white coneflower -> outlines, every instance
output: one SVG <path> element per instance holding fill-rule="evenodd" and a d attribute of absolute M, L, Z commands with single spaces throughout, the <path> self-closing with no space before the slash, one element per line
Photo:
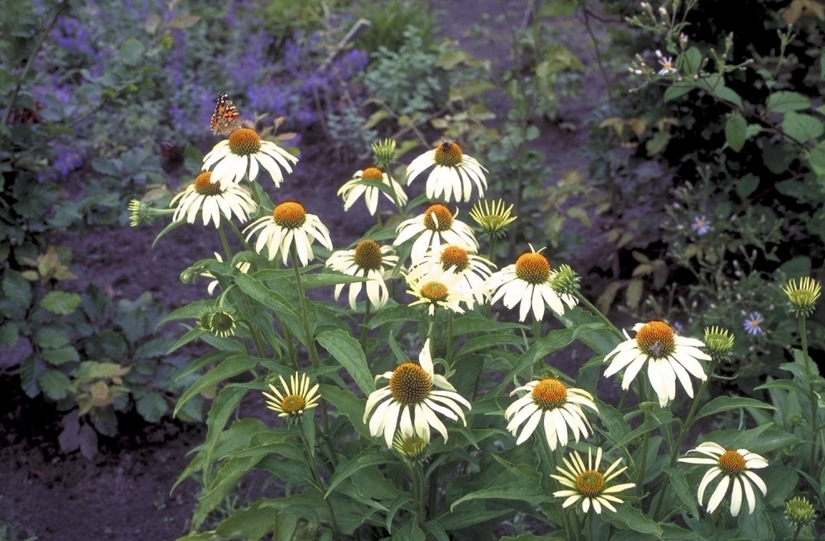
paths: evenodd
<path fill-rule="evenodd" d="M 439 203 L 431 204 L 422 215 L 404 221 L 395 229 L 398 235 L 392 245 L 398 246 L 409 240 L 416 238 L 412 246 L 411 257 L 413 264 L 418 264 L 429 250 L 437 250 L 444 244 L 455 245 L 470 251 L 478 251 L 478 245 L 471 228 L 466 224 L 456 219 L 458 212 L 454 215 L 446 206 Z"/>
<path fill-rule="evenodd" d="M 299 160 L 273 142 L 261 140 L 256 131 L 247 127 L 241 127 L 231 132 L 228 138 L 218 143 L 204 158 L 203 166 L 204 170 L 212 169 L 212 182 L 239 183 L 247 173 L 250 181 L 254 181 L 257 177 L 261 166 L 268 171 L 277 188 L 282 183 L 283 177 L 282 169 L 288 173 L 292 173 L 292 166 Z"/>
<path fill-rule="evenodd" d="M 612 463 L 604 472 L 599 471 L 599 467 L 602 457 L 602 449 L 598 447 L 595 464 L 592 459 L 591 449 L 588 449 L 588 461 L 586 466 L 578 452 L 574 451 L 562 459 L 568 469 L 558 466 L 557 471 L 560 475 L 549 475 L 569 489 L 554 492 L 553 497 L 566 498 L 562 505 L 563 509 L 580 502 L 582 511 L 586 513 L 591 509 L 601 515 L 603 505 L 615 513 L 617 509 L 611 504 L 624 502 L 614 494 L 636 487 L 635 483 L 628 483 L 611 486 L 606 486 L 609 482 L 625 471 L 627 467 L 618 468 L 621 458 Z"/>
<path fill-rule="evenodd" d="M 189 186 L 171 200 L 170 206 L 175 208 L 173 221 L 186 221 L 193 225 L 200 213 L 205 227 L 212 221 L 216 228 L 220 226 L 221 216 L 230 219 L 234 216 L 243 223 L 247 221 L 249 216 L 255 212 L 257 206 L 250 191 L 245 187 L 227 183 L 213 182 L 211 178 L 211 172 L 207 171 L 199 174 Z"/>
<path fill-rule="evenodd" d="M 385 282 L 398 262 L 398 257 L 390 246 L 381 246 L 373 240 L 367 239 L 360 242 L 354 249 L 337 251 L 330 255 L 325 265 L 346 275 L 367 278 L 366 282 L 354 282 L 349 285 L 348 301 L 352 310 L 356 310 L 356 300 L 363 287 L 366 289 L 368 299 L 376 309 L 383 307 L 389 299 L 389 292 Z M 346 284 L 337 284 L 334 291 L 336 301 Z"/>
<path fill-rule="evenodd" d="M 431 166 L 436 166 L 427 178 L 426 193 L 428 198 L 435 199 L 444 196 L 446 202 L 450 202 L 452 196 L 458 202 L 471 200 L 473 184 L 478 189 L 478 198 L 482 197 L 487 185 L 485 174 L 486 169 L 480 165 L 476 159 L 463 153 L 458 144 L 453 141 L 445 140 L 439 144 L 436 148 L 426 152 L 414 159 L 407 168 L 407 180 L 408 186 L 419 175 Z"/>
<path fill-rule="evenodd" d="M 328 230 L 316 215 L 308 214 L 302 205 L 296 202 L 284 202 L 275 207 L 271 216 L 266 216 L 257 220 L 248 226 L 244 231 L 247 235 L 247 242 L 257 230 L 259 235 L 255 245 L 255 250 L 259 253 L 263 252 L 264 247 L 268 248 L 269 260 L 274 259 L 280 251 L 282 255 L 283 263 L 287 264 L 290 247 L 294 244 L 301 264 L 306 266 L 309 260 L 315 259 L 311 244 L 316 240 L 328 249 L 332 251 L 332 243 L 330 239 Z"/>

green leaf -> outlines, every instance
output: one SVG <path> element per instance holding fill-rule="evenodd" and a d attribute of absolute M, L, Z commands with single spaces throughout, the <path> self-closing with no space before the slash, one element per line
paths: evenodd
<path fill-rule="evenodd" d="M 67 332 L 59 328 L 50 326 L 37 328 L 34 334 L 34 341 L 36 345 L 42 348 L 58 348 L 70 343 L 70 338 Z"/>
<path fill-rule="evenodd" d="M 819 138 L 825 131 L 825 127 L 820 120 L 810 115 L 788 112 L 782 122 L 781 127 L 787 136 L 798 142 L 803 143 L 813 139 Z"/>
<path fill-rule="evenodd" d="M 125 367 L 115 363 L 91 361 L 82 361 L 78 367 L 73 370 L 72 375 L 76 378 L 82 380 L 100 380 L 123 376 L 130 371 L 131 367 Z"/>
<path fill-rule="evenodd" d="M 351 391 L 332 385 L 321 385 L 320 392 L 321 396 L 337 408 L 339 412 L 347 417 L 355 430 L 362 436 L 372 441 L 373 439 L 366 424 L 362 421 L 365 409 L 365 401 L 357 398 Z"/>
<path fill-rule="evenodd" d="M 342 465 L 338 465 L 334 474 L 330 480 L 325 496 L 326 499 L 339 484 L 361 470 L 368 467 L 381 465 L 393 461 L 385 453 L 374 448 L 370 448 L 358 454 L 350 461 Z"/>
<path fill-rule="evenodd" d="M 78 351 L 74 346 L 67 345 L 60 348 L 52 349 L 45 349 L 41 351 L 42 358 L 49 363 L 56 366 L 71 362 L 77 362 L 80 358 Z"/>
<path fill-rule="evenodd" d="M 766 105 L 767 112 L 784 113 L 808 109 L 812 106 L 809 98 L 799 93 L 787 91 L 779 91 L 770 95 Z"/>
<path fill-rule="evenodd" d="M 42 299 L 40 303 L 43 308 L 53 313 L 61 315 L 67 315 L 72 313 L 79 305 L 81 301 L 81 296 L 75 293 L 60 291 L 51 291 Z"/>
<path fill-rule="evenodd" d="M 25 309 L 29 309 L 32 299 L 32 291 L 31 284 L 24 278 L 20 272 L 10 269 L 6 269 L 3 274 L 2 290 L 6 297 L 16 305 Z"/>
<path fill-rule="evenodd" d="M 21 387 L 27 396 L 33 398 L 39 394 L 40 388 L 37 381 L 40 374 L 46 370 L 46 368 L 42 360 L 34 355 L 30 355 L 21 363 L 20 370 Z"/>
<path fill-rule="evenodd" d="M 142 61 L 146 48 L 140 41 L 135 38 L 129 38 L 120 45 L 120 57 L 124 64 L 132 67 L 137 65 Z"/>
<path fill-rule="evenodd" d="M 695 418 L 696 419 L 731 410 L 748 407 L 775 410 L 774 407 L 761 401 L 749 398 L 728 396 L 721 396 L 711 400 L 700 409 Z"/>
<path fill-rule="evenodd" d="M 37 379 L 40 387 L 45 394 L 50 398 L 54 400 L 60 400 L 68 396 L 69 391 L 72 387 L 72 381 L 64 374 L 57 370 L 47 370 L 39 375 Z"/>
<path fill-rule="evenodd" d="M 760 179 L 754 175 L 749 174 L 736 181 L 736 193 L 740 198 L 745 199 L 749 197 L 756 189 L 759 185 Z"/>
<path fill-rule="evenodd" d="M 168 412 L 168 404 L 161 394 L 157 392 L 147 392 L 136 401 L 136 407 L 137 411 L 147 422 L 156 423 Z"/>
<path fill-rule="evenodd" d="M 739 517 L 739 537 L 751 541 L 775 541 L 774 528 L 763 506 L 759 504 L 759 500 L 757 499 L 756 508 L 752 514 L 741 510 Z M 747 505 L 746 500 L 742 504 L 745 508 Z M 757 494 L 757 498 L 762 495 L 756 490 Z"/>
<path fill-rule="evenodd" d="M 341 284 L 348 284 L 358 282 L 366 282 L 368 278 L 364 277 L 351 276 L 343 274 L 328 272 L 330 273 L 312 274 L 302 276 L 302 284 L 305 290 L 321 287 L 326 287 Z"/>
<path fill-rule="evenodd" d="M 250 507 L 237 510 L 219 524 L 215 531 L 223 539 L 242 539 L 250 541 L 259 540 L 274 530 L 281 513 L 275 514 L 271 509 L 258 507 L 261 502 L 257 502 Z"/>
<path fill-rule="evenodd" d="M 698 48 L 692 46 L 684 53 L 676 58 L 676 69 L 682 74 L 689 76 L 691 76 L 699 70 L 702 60 L 702 55 Z"/>
<path fill-rule="evenodd" d="M 676 99 L 687 94 L 692 91 L 695 87 L 689 84 L 685 83 L 676 83 L 666 88 L 663 98 L 664 102 L 668 102 Z"/>
<path fill-rule="evenodd" d="M 16 343 L 19 337 L 19 333 L 18 326 L 14 323 L 10 321 L 5 321 L 0 327 L 0 344 L 10 347 L 13 347 Z"/>
<path fill-rule="evenodd" d="M 622 529 L 631 530 L 644 534 L 649 534 L 658 536 L 662 535 L 663 531 L 660 525 L 647 518 L 637 509 L 629 505 L 623 505 L 618 509 L 618 513 L 607 512 L 602 515 L 606 521 Z"/>
<path fill-rule="evenodd" d="M 665 466 L 662 471 L 667 474 L 670 485 L 682 503 L 693 516 L 699 516 L 695 494 L 686 480 L 684 470 L 680 468 L 673 468 L 669 466 Z"/>
<path fill-rule="evenodd" d="M 746 139 L 747 123 L 742 115 L 737 111 L 728 116 L 725 127 L 725 136 L 728 146 L 735 152 L 739 152 L 744 145 Z"/>
<path fill-rule="evenodd" d="M 555 501 L 556 499 L 552 494 L 535 483 L 525 480 L 522 480 L 514 482 L 483 489 L 466 494 L 451 504 L 450 511 L 454 511 L 457 506 L 463 502 L 479 499 L 484 501 L 491 499 L 497 499 L 521 501 L 529 502 L 532 505 L 537 505 L 541 503 Z"/>
<path fill-rule="evenodd" d="M 538 13 L 538 17 L 550 17 L 557 16 L 568 17 L 574 14 L 578 5 L 578 0 L 550 0 L 540 4 L 541 6 Z"/>
<path fill-rule="evenodd" d="M 347 333 L 341 330 L 321 332 L 317 337 L 318 343 L 332 355 L 348 372 L 364 395 L 368 396 L 375 389 L 374 378 L 367 364 L 364 352 L 361 348 L 360 343 Z"/>
<path fill-rule="evenodd" d="M 255 368 L 257 361 L 253 358 L 244 354 L 237 354 L 227 358 L 214 368 L 202 376 L 185 391 L 178 401 L 175 407 L 174 416 L 186 402 L 195 396 L 208 389 L 232 377 Z"/>

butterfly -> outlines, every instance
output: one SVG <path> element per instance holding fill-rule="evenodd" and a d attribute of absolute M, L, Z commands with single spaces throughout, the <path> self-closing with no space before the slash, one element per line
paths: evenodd
<path fill-rule="evenodd" d="M 183 149 L 168 141 L 160 141 L 160 149 L 161 167 L 168 175 L 174 172 L 184 164 L 185 158 Z"/>
<path fill-rule="evenodd" d="M 215 111 L 212 115 L 210 125 L 213 135 L 228 135 L 241 126 L 241 120 L 239 111 L 235 105 L 225 92 L 221 91 L 217 95 Z"/>

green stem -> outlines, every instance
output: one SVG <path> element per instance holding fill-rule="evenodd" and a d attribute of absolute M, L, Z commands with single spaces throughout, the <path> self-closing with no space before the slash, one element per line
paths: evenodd
<path fill-rule="evenodd" d="M 366 357 L 368 352 L 367 348 L 367 344 L 368 324 L 370 319 L 371 313 L 371 303 L 368 297 L 365 302 L 365 310 L 364 319 L 361 328 L 361 346 L 363 351 Z"/>
<path fill-rule="evenodd" d="M 591 514 L 589 511 L 584 520 L 587 522 L 587 535 L 588 541 L 595 541 L 596 537 L 595 536 L 595 528 L 594 523 L 595 519 L 592 512 Z"/>
<path fill-rule="evenodd" d="M 326 505 L 330 515 L 331 523 L 336 539 L 344 539 L 338 527 L 334 509 L 329 499 L 325 497 L 326 493 L 326 485 L 318 470 L 317 463 L 315 459 L 315 451 L 310 446 L 307 438 L 300 421 L 297 423 L 300 434 L 310 462 L 312 475 L 320 490 L 322 498 Z"/>
<path fill-rule="evenodd" d="M 800 525 L 797 525 L 792 538 L 791 541 L 797 541 L 798 538 L 800 533 L 803 526 L 803 524 L 798 524 Z"/>
<path fill-rule="evenodd" d="M 303 288 L 296 247 L 293 243 L 290 247 L 290 255 L 295 276 L 301 310 L 301 317 L 306 339 L 306 344 L 311 364 L 313 369 L 318 370 L 320 363 L 314 337 L 309 325 L 307 302 L 304 288 Z M 325 400 L 320 401 L 321 408 L 324 437 L 329 449 L 331 463 L 334 469 L 337 461 L 333 443 L 331 439 L 331 435 L 327 405 Z M 316 382 L 321 383 L 319 376 Z"/>
<path fill-rule="evenodd" d="M 448 313 L 446 344 L 445 360 L 446 360 L 448 366 L 451 366 L 452 346 L 453 313 L 451 309 Z"/>
<path fill-rule="evenodd" d="M 533 336 L 536 341 L 540 339 L 541 333 L 541 321 L 535 317 L 535 314 L 533 314 Z"/>
<path fill-rule="evenodd" d="M 799 316 L 799 327 L 803 356 L 805 363 L 806 378 L 808 381 L 808 398 L 810 406 L 811 424 L 812 435 L 810 455 L 809 459 L 810 463 L 810 471 L 812 475 L 818 475 L 819 468 L 817 468 L 816 463 L 817 440 L 820 431 L 818 411 L 818 402 L 813 383 L 815 377 L 811 359 L 808 354 L 807 336 L 806 329 L 806 318 L 803 316 Z"/>
<path fill-rule="evenodd" d="M 640 498 L 644 495 L 644 481 L 646 470 L 646 466 L 650 433 L 650 429 L 644 433 L 643 438 L 641 452 L 641 459 L 639 467 L 639 472 L 637 484 L 638 494 Z M 638 393 L 639 405 L 646 401 L 646 396 L 644 378 L 640 376 L 637 380 L 638 386 Z M 643 423 L 647 420 L 648 414 L 645 410 L 643 417 Z"/>
<path fill-rule="evenodd" d="M 413 485 L 413 492 L 418 525 L 423 531 L 426 520 L 426 503 L 424 495 L 424 478 L 421 464 L 415 463 L 417 464 L 410 464 L 410 469 Z"/>
<path fill-rule="evenodd" d="M 622 332 L 597 308 L 583 295 L 579 291 L 576 296 L 582 304 L 588 308 L 592 313 L 601 319 L 603 323 L 617 335 L 623 342 L 626 338 Z"/>

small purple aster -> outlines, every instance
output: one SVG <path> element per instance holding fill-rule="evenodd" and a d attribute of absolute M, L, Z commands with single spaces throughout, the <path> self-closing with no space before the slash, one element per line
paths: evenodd
<path fill-rule="evenodd" d="M 748 314 L 743 323 L 744 329 L 747 333 L 754 336 L 762 333 L 761 323 L 762 323 L 764 319 L 762 315 L 758 312 L 755 311 Z"/>
<path fill-rule="evenodd" d="M 701 236 L 707 234 L 711 229 L 711 222 L 707 220 L 705 215 L 695 217 L 691 225 L 691 229 L 697 233 L 697 235 Z"/>

